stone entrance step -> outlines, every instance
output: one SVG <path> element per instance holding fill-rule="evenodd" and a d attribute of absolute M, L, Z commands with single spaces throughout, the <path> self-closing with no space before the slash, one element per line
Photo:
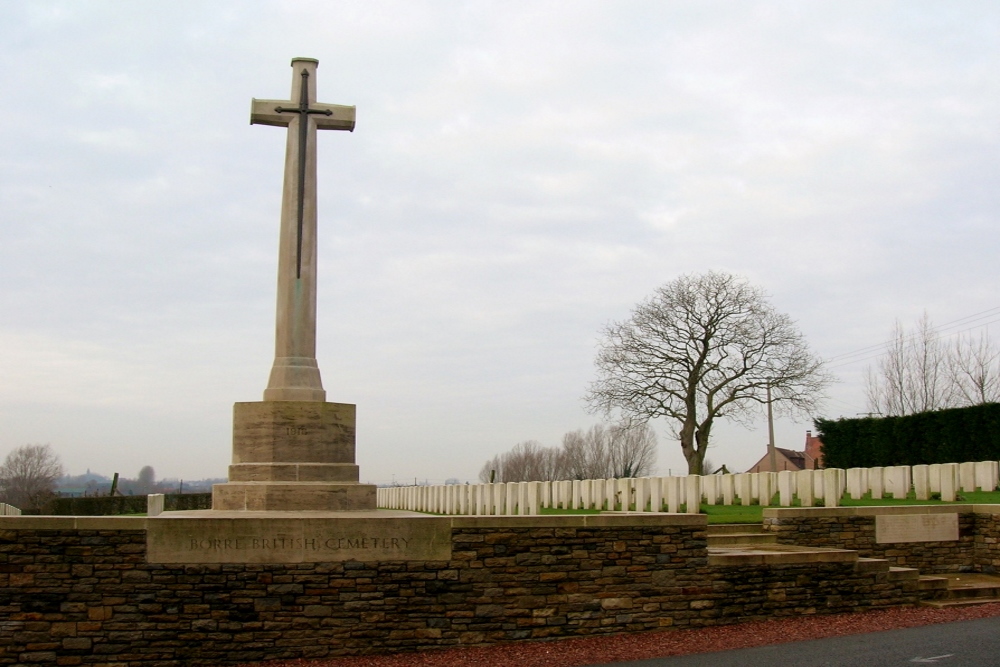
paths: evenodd
<path fill-rule="evenodd" d="M 996 602 L 1000 602 L 1000 576 L 972 573 L 944 575 L 924 575 L 920 577 L 920 588 L 928 598 L 920 603 L 925 606 L 942 607 L 968 606 Z"/>
<path fill-rule="evenodd" d="M 747 545 L 770 545 L 777 544 L 777 535 L 764 531 L 762 524 L 717 524 L 707 526 L 707 544 L 711 547 L 717 547 Z"/>

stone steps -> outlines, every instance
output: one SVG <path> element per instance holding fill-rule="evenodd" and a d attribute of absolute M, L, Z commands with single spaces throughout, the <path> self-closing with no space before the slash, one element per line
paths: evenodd
<path fill-rule="evenodd" d="M 769 532 L 765 532 L 761 524 L 719 524 L 707 526 L 707 544 L 711 547 L 754 545 L 772 545 L 777 544 L 777 536 Z"/>
<path fill-rule="evenodd" d="M 971 573 L 944 575 L 928 575 L 920 577 L 920 589 L 929 599 L 922 600 L 921 605 L 941 608 L 945 607 L 968 606 L 996 602 L 1000 602 L 1000 577 L 991 575 Z"/>

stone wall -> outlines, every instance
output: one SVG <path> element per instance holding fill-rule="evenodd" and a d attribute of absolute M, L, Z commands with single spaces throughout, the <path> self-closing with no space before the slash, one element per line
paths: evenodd
<path fill-rule="evenodd" d="M 998 506 L 954 505 L 935 505 L 931 506 L 893 506 L 871 507 L 764 509 L 764 528 L 776 534 L 779 543 L 806 546 L 842 548 L 856 550 L 859 556 L 886 559 L 896 566 L 915 568 L 926 574 L 977 570 L 991 572 L 1000 562 L 996 544 L 1000 534 L 1000 520 L 997 515 Z M 958 540 L 878 543 L 876 539 L 877 516 L 909 516 L 958 514 Z"/>
<path fill-rule="evenodd" d="M 892 576 L 886 563 L 854 562 L 719 567 L 708 565 L 704 516 L 649 515 L 633 516 L 451 518 L 452 558 L 440 561 L 179 565 L 147 563 L 145 518 L 0 518 L 0 664 L 220 665 L 250 661 L 408 651 L 519 640 L 578 636 L 718 624 L 783 615 L 839 612 L 916 602 L 915 580 Z"/>

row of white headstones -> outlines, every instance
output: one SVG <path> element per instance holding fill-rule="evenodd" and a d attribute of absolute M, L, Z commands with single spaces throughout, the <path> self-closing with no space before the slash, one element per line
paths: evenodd
<path fill-rule="evenodd" d="M 6 503 L 0 503 L 0 516 L 17 516 L 22 514 L 20 509 Z"/>
<path fill-rule="evenodd" d="M 793 471 L 683 476 L 428 486 L 378 488 L 378 507 L 454 515 L 536 515 L 544 508 L 647 512 L 698 513 L 702 504 L 792 506 L 795 498 L 802 507 L 822 506 L 837 507 L 846 493 L 853 499 L 860 499 L 869 493 L 872 500 L 885 497 L 904 498 L 912 491 L 918 500 L 930 500 L 932 494 L 939 494 L 942 501 L 955 501 L 959 492 L 994 491 L 1000 479 L 1000 464 L 996 461 L 884 467 Z"/>

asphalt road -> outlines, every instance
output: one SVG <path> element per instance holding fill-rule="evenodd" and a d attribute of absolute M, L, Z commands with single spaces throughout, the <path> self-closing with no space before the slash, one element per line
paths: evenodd
<path fill-rule="evenodd" d="M 884 667 L 914 667 L 918 665 L 939 665 L 943 667 L 981 667 L 1000 666 L 1000 617 L 904 629 L 712 653 L 595 665 L 589 667 Z"/>

